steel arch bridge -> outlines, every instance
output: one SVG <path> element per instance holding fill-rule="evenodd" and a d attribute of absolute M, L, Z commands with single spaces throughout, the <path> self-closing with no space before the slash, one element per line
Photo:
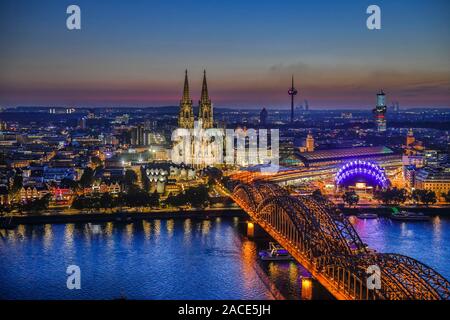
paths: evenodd
<path fill-rule="evenodd" d="M 332 294 L 338 299 L 355 300 L 370 300 L 377 299 L 400 300 L 416 299 L 423 300 L 450 300 L 450 283 L 433 269 L 414 259 L 403 255 L 376 253 L 369 251 L 348 220 L 331 202 L 323 201 L 319 202 L 310 196 L 293 197 L 288 194 L 286 190 L 276 185 L 268 183 L 256 183 L 251 185 L 247 184 L 240 184 L 235 187 L 231 197 L 258 224 L 271 236 L 291 253 L 294 258 L 301 264 Z M 381 288 L 377 290 L 368 290 L 366 269 L 371 266 L 378 266 L 380 272 Z"/>

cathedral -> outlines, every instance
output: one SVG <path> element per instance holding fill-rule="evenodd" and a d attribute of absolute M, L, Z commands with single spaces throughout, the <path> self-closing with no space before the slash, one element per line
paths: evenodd
<path fill-rule="evenodd" d="M 179 128 L 194 129 L 194 124 L 195 122 L 193 108 L 193 102 L 190 96 L 188 77 L 187 71 L 186 69 L 185 75 L 183 95 L 180 104 L 180 110 L 178 120 L 178 124 Z M 211 101 L 209 97 L 206 76 L 206 70 L 204 72 L 201 95 L 199 102 L 199 108 L 198 121 L 203 129 L 208 129 L 213 128 L 213 107 Z"/>
<path fill-rule="evenodd" d="M 186 69 L 182 99 L 180 101 L 180 107 L 178 119 L 178 126 L 181 131 L 186 129 L 190 132 L 188 137 L 184 137 L 184 141 L 178 140 L 174 140 L 174 148 L 172 154 L 172 161 L 176 163 L 182 163 L 191 165 L 199 169 L 221 163 L 223 154 L 223 143 L 218 138 L 223 136 L 222 130 L 214 129 L 213 108 L 209 95 L 206 77 L 206 71 L 204 71 L 201 94 L 198 106 L 198 117 L 196 122 L 193 110 L 193 101 L 190 96 L 189 84 L 187 71 Z"/>

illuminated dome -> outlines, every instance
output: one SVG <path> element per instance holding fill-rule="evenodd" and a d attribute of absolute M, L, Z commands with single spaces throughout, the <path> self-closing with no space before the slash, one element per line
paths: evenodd
<path fill-rule="evenodd" d="M 367 161 L 355 160 L 347 163 L 338 171 L 335 177 L 336 184 L 339 186 L 347 186 L 353 183 L 363 181 L 375 187 L 376 186 L 383 188 L 388 187 L 389 181 L 384 171 L 381 167 L 374 163 Z"/>

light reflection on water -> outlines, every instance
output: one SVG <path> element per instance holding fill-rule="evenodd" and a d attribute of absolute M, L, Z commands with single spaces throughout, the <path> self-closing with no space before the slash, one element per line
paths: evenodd
<path fill-rule="evenodd" d="M 112 299 L 124 296 L 130 299 L 272 299 L 277 292 L 290 299 L 299 299 L 301 295 L 301 277 L 307 277 L 308 273 L 294 262 L 260 262 L 257 257 L 259 250 L 267 248 L 268 240 L 250 240 L 243 236 L 242 224 L 238 218 L 228 219 L 217 218 L 209 220 L 181 219 L 138 221 L 133 223 L 65 224 L 27 226 L 21 225 L 15 230 L 3 231 L 0 241 L 0 298 L 53 299 Z M 437 217 L 429 222 L 396 222 L 388 219 L 360 220 L 351 216 L 351 221 L 363 240 L 378 251 L 405 254 L 417 259 L 434 268 L 444 276 L 450 279 L 450 220 Z M 82 272 L 82 291 L 70 291 L 66 289 L 66 267 L 72 264 L 80 265 Z M 314 294 L 315 298 L 327 298 L 320 294 Z"/>
<path fill-rule="evenodd" d="M 0 240 L 0 298 L 12 299 L 16 298 L 35 299 L 112 299 L 124 296 L 130 299 L 271 299 L 272 295 L 252 266 L 256 264 L 256 247 L 254 243 L 243 238 L 238 229 L 239 221 L 228 219 L 200 220 L 171 220 L 137 221 L 133 223 L 65 224 L 26 226 L 21 225 L 15 230 L 5 232 Z M 82 275 L 82 289 L 78 291 L 66 289 L 66 267 L 72 264 L 80 266 Z"/>
<path fill-rule="evenodd" d="M 409 256 L 418 260 L 433 268 L 449 280 L 450 278 L 450 219 L 437 216 L 430 221 L 405 222 L 392 220 L 387 218 L 369 219 L 360 220 L 353 216 L 350 220 L 364 242 L 373 248 L 380 252 L 389 253 L 396 253 Z"/>

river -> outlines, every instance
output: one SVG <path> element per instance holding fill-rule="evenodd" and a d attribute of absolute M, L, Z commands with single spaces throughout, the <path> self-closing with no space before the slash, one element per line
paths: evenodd
<path fill-rule="evenodd" d="M 16 230 L 0 231 L 0 299 L 238 299 L 271 299 L 283 297 L 287 299 L 298 299 L 302 298 L 301 279 L 309 274 L 295 262 L 260 262 L 257 256 L 258 251 L 268 245 L 268 239 L 251 240 L 246 237 L 244 220 L 237 218 L 214 218 L 209 220 L 195 219 L 177 219 L 138 221 L 127 224 L 120 223 L 20 225 Z M 446 277 L 450 278 L 450 220 L 435 218 L 430 222 L 401 223 L 383 219 L 362 221 L 355 218 L 350 219 L 365 242 L 379 251 L 403 253 L 418 259 L 434 268 Z M 69 265 L 78 265 L 81 271 L 81 290 L 69 290 L 66 285 L 67 277 L 66 270 Z M 311 298 L 325 299 L 330 297 L 316 285 Z"/>

